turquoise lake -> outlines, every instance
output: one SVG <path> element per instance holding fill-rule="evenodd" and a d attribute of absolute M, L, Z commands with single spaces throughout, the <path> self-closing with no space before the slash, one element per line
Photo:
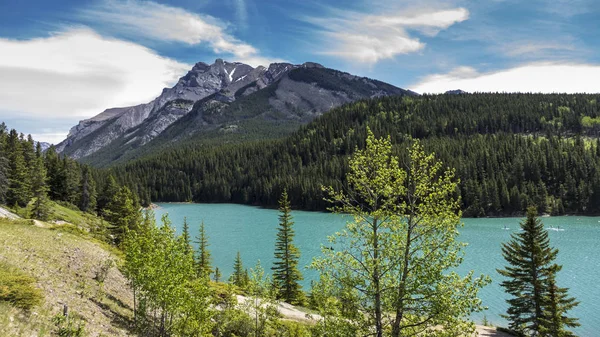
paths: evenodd
<path fill-rule="evenodd" d="M 272 264 L 279 211 L 235 204 L 198 204 L 164 203 L 155 210 L 157 219 L 167 212 L 176 230 L 181 233 L 183 218 L 187 218 L 193 238 L 197 235 L 200 223 L 204 221 L 212 255 L 213 266 L 219 267 L 225 280 L 230 274 L 235 256 L 238 250 L 246 267 L 251 268 L 258 259 L 267 271 Z M 582 302 L 569 314 L 580 319 L 581 326 L 574 331 L 580 336 L 600 336 L 600 289 L 598 285 L 600 278 L 600 217 L 563 216 L 542 218 L 543 223 L 548 227 L 551 244 L 560 250 L 556 262 L 564 266 L 558 277 L 558 286 L 570 288 L 569 294 Z M 481 219 L 463 219 L 464 225 L 460 230 L 460 240 L 468 243 L 465 259 L 459 270 L 463 275 L 470 270 L 475 270 L 476 274 L 488 274 L 494 282 L 480 291 L 480 297 L 489 310 L 474 315 L 473 319 L 480 323 L 484 315 L 493 325 L 506 325 L 500 315 L 506 311 L 505 295 L 499 284 L 503 279 L 495 270 L 504 266 L 505 262 L 501 255 L 501 243 L 509 241 L 511 233 L 518 231 L 521 218 L 485 218 Z M 327 236 L 343 228 L 350 217 L 326 213 L 293 211 L 293 217 L 296 236 L 294 240 L 301 252 L 300 267 L 308 266 L 314 256 L 320 255 L 320 245 L 327 242 Z M 305 291 L 309 289 L 310 281 L 316 279 L 316 273 L 308 269 L 302 269 L 305 279 L 303 283 Z M 560 227 L 563 231 L 551 230 Z"/>

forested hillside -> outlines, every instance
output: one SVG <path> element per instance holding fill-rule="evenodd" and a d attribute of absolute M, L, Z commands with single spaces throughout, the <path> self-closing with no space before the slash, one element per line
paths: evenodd
<path fill-rule="evenodd" d="M 7 205 L 22 217 L 43 220 L 51 220 L 55 215 L 56 203 L 73 211 L 81 211 L 88 216 L 99 214 L 107 222 L 98 225 L 94 233 L 106 241 L 118 244 L 127 228 L 133 227 L 138 219 L 138 197 L 125 186 L 119 186 L 113 177 L 67 157 L 57 154 L 53 146 L 43 153 L 40 143 L 36 144 L 32 137 L 19 133 L 14 129 L 9 131 L 4 123 L 0 123 L 0 205 Z"/>
<path fill-rule="evenodd" d="M 575 213 L 588 214 L 600 212 L 600 122 L 599 95 L 533 94 L 465 94 L 461 95 L 426 95 L 418 97 L 386 97 L 361 101 L 334 109 L 285 139 L 216 146 L 193 143 L 111 169 L 119 182 L 129 185 L 140 197 L 143 202 L 160 201 L 229 202 L 274 206 L 285 186 L 294 207 L 312 210 L 323 210 L 328 206 L 322 197 L 321 185 L 330 185 L 340 189 L 344 184 L 348 156 L 357 148 L 364 148 L 367 126 L 378 136 L 390 135 L 396 153 L 403 157 L 412 138 L 421 139 L 426 151 L 432 151 L 446 164 L 455 169 L 461 181 L 458 192 L 462 199 L 462 206 L 465 216 L 503 215 L 521 214 L 527 205 L 536 205 L 541 211 L 554 214 Z"/>

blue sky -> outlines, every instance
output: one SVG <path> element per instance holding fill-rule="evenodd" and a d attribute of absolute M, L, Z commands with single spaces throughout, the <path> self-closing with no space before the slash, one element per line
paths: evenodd
<path fill-rule="evenodd" d="M 329 67 L 377 79 L 419 92 L 440 92 L 458 88 L 469 91 L 600 92 L 600 7 L 596 0 L 509 0 L 457 1 L 351 0 L 346 1 L 230 0 L 212 1 L 202 0 L 142 1 L 138 0 L 0 0 L 0 120 L 39 140 L 58 143 L 79 120 L 94 116 L 107 108 L 145 103 L 156 97 L 164 87 L 171 86 L 197 61 L 212 63 L 216 57 L 256 65 L 284 61 L 294 63 L 313 61 Z"/>

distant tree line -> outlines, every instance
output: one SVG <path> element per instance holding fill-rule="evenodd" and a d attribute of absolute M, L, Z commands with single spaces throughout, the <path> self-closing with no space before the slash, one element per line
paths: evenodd
<path fill-rule="evenodd" d="M 286 185 L 292 207 L 310 210 L 325 210 L 328 205 L 323 199 L 321 186 L 345 187 L 348 158 L 355 150 L 364 148 L 367 126 L 378 136 L 390 135 L 394 153 L 403 160 L 407 159 L 406 143 L 412 139 L 420 139 L 426 151 L 434 152 L 439 160 L 456 169 L 456 175 L 461 181 L 458 190 L 464 215 L 472 217 L 491 215 L 521 215 L 528 206 L 534 206 L 542 213 L 561 214 L 570 213 L 591 214 L 600 213 L 600 95 L 532 94 L 471 94 L 467 95 L 425 95 L 417 97 L 386 97 L 361 101 L 334 109 L 285 139 L 219 145 L 193 142 L 109 169 L 120 183 L 129 186 L 140 198 L 141 202 L 160 201 L 229 202 L 274 207 Z"/>

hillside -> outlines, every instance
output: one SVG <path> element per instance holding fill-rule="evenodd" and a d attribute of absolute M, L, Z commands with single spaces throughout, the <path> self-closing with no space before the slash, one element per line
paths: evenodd
<path fill-rule="evenodd" d="M 255 139 L 277 138 L 290 133 L 327 111 L 343 104 L 366 98 L 394 95 L 415 95 L 413 93 L 376 80 L 356 76 L 308 62 L 301 65 L 278 63 L 256 68 L 237 62 L 232 63 L 218 59 L 211 65 L 199 62 L 172 88 L 165 89 L 161 95 L 151 102 L 134 107 L 110 109 L 73 127 L 66 140 L 57 146 L 57 150 L 72 157 L 97 166 L 105 166 L 115 162 L 122 162 L 148 154 L 169 146 L 179 146 L 181 141 L 192 138 L 197 141 L 208 140 L 216 143 L 245 141 Z"/>
<path fill-rule="evenodd" d="M 36 288 L 40 289 L 43 297 L 42 304 L 33 308 L 29 312 L 18 309 L 4 302 L 0 302 L 0 336 L 47 336 L 57 328 L 51 320 L 54 316 L 63 312 L 64 305 L 68 306 L 70 316 L 85 323 L 85 331 L 88 336 L 129 336 L 126 327 L 131 316 L 132 298 L 126 280 L 115 266 L 120 259 L 114 248 L 93 238 L 88 232 L 90 228 L 90 221 L 99 221 L 92 216 L 73 211 L 54 203 L 52 217 L 56 221 L 46 222 L 22 219 L 12 220 L 0 217 L 0 267 L 18 270 L 34 279 Z M 77 222 L 77 226 L 65 221 Z"/>
<path fill-rule="evenodd" d="M 593 214 L 600 212 L 600 149 L 597 139 L 600 130 L 599 95 L 489 94 L 465 94 L 410 97 L 385 97 L 361 101 L 334 109 L 283 140 L 264 140 L 241 144 L 213 146 L 195 142 L 110 169 L 121 183 L 127 184 L 145 200 L 166 201 L 227 202 L 274 206 L 281 191 L 287 186 L 293 205 L 300 209 L 323 210 L 328 206 L 321 193 L 321 185 L 331 185 L 339 189 L 344 183 L 347 156 L 353 153 L 354 149 L 363 147 L 367 126 L 378 136 L 390 136 L 399 154 L 403 155 L 410 138 L 420 139 L 428 151 L 433 151 L 446 164 L 456 169 L 461 182 L 459 191 L 465 216 L 504 215 L 517 215 L 528 205 L 536 205 L 543 212 L 558 214 L 572 213 Z"/>

